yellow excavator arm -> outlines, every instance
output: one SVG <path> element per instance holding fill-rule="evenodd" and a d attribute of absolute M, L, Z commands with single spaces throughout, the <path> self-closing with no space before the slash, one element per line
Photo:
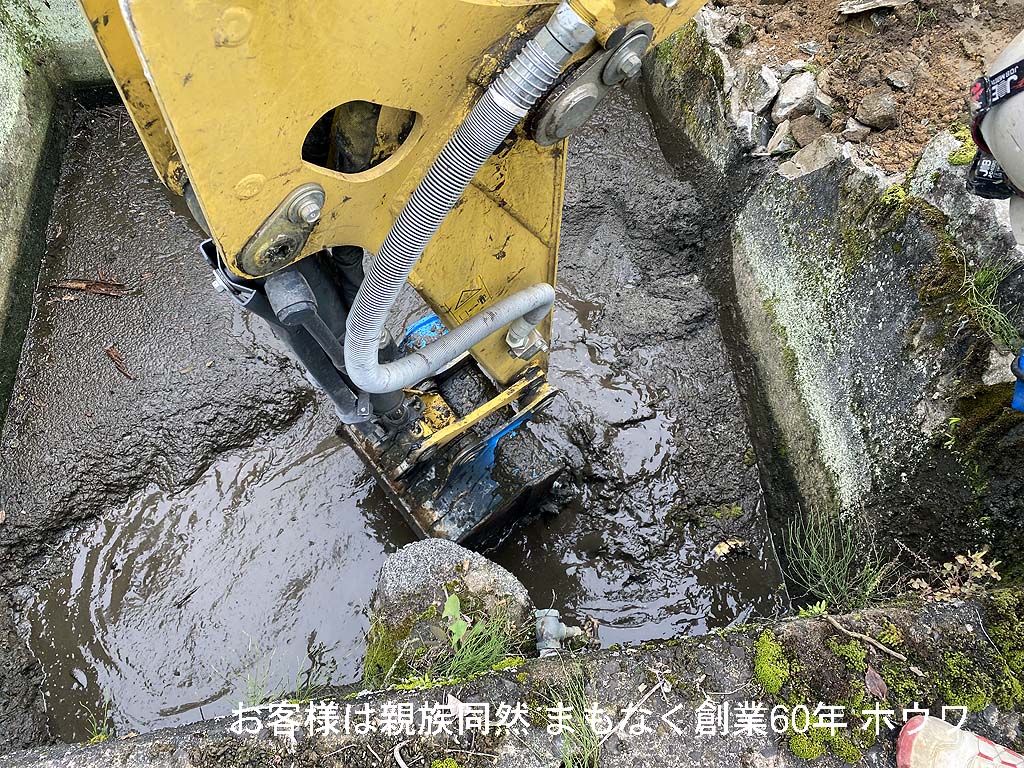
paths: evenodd
<path fill-rule="evenodd" d="M 532 287 L 555 284 L 567 136 L 581 127 L 607 93 L 638 74 L 642 54 L 693 16 L 702 0 L 567 0 L 561 4 L 515 0 L 422 0 L 418 2 L 330 0 L 290 3 L 259 0 L 80 0 L 106 61 L 160 178 L 174 193 L 183 194 L 210 237 L 207 256 L 237 300 L 257 313 L 264 302 L 271 321 L 302 328 L 330 360 L 361 409 L 348 423 L 385 420 L 387 439 L 361 431 L 375 457 L 401 431 L 408 438 L 383 471 L 393 486 L 414 466 L 508 408 L 546 402 L 552 391 L 544 379 L 550 314 L 519 334 L 489 333 L 473 343 L 470 353 L 498 390 L 466 413 L 437 405 L 438 392 L 401 382 L 408 414 L 395 399 L 369 402 L 357 375 L 362 368 L 343 358 L 362 328 L 351 326 L 366 313 L 345 296 L 334 319 L 315 316 L 329 299 L 315 284 L 306 304 L 279 297 L 296 295 L 271 285 L 288 270 L 301 272 L 291 289 L 331 278 L 332 270 L 353 268 L 363 279 L 351 253 L 407 250 L 397 234 L 384 243 L 418 187 L 433 173 L 447 179 L 442 152 L 474 119 L 474 108 L 492 95 L 491 109 L 517 114 L 519 96 L 505 98 L 500 79 L 514 82 L 534 103 L 484 162 L 433 231 L 424 224 L 428 244 L 407 278 L 441 322 L 452 344 L 461 325 L 482 324 Z M 309 363 L 300 350 L 298 356 L 321 385 L 330 372 Z M 569 48 L 561 62 L 544 48 L 561 51 L 553 41 Z M 296 266 L 317 259 L 322 268 Z"/>

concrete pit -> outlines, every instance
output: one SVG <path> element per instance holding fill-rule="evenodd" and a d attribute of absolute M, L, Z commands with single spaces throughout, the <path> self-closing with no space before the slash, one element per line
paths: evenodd
<path fill-rule="evenodd" d="M 485 554 L 519 580 L 535 605 L 599 627 L 598 651 L 577 657 L 589 692 L 622 707 L 636 689 L 664 683 L 658 714 L 676 698 L 694 711 L 707 691 L 742 693 L 771 704 L 840 691 L 809 680 L 843 679 L 842 697 L 863 696 L 864 659 L 882 669 L 891 690 L 937 702 L 969 699 L 980 706 L 970 725 L 1009 745 L 1020 740 L 1016 623 L 972 591 L 966 603 L 911 605 L 842 617 L 843 627 L 896 637 L 928 680 L 913 686 L 872 648 L 848 651 L 847 637 L 820 618 L 776 624 L 811 598 L 791 602 L 775 546 L 788 522 L 809 508 L 843 521 L 857 515 L 937 560 L 988 544 L 1019 573 L 1021 471 L 1004 457 L 1021 446 L 1021 420 L 1000 403 L 1009 382 L 997 374 L 1000 353 L 958 302 L 959 288 L 936 271 L 951 250 L 1020 260 L 994 207 L 963 209 L 958 170 L 945 161 L 963 142 L 942 134 L 926 147 L 922 170 L 888 176 L 827 135 L 787 162 L 750 156 L 754 118 L 744 117 L 743 46 L 724 42 L 731 16 L 709 11 L 646 63 L 646 84 L 613 94 L 570 147 L 549 379 L 565 392 L 529 427 L 568 467 L 545 509 Z M 31 193 L 22 166 L 2 169 L 19 179 L 24 247 L 15 259 L 0 255 L 12 283 L 2 359 L 11 391 L 0 442 L 0 750 L 89 740 L 101 712 L 119 736 L 165 728 L 174 730 L 83 751 L 58 746 L 37 754 L 52 764 L 272 764 L 289 754 L 280 742 L 233 743 L 221 718 L 241 699 L 291 694 L 311 669 L 349 696 L 360 687 L 377 571 L 413 535 L 336 429 L 333 411 L 266 328 L 215 292 L 197 247 L 202 237 L 180 203 L 159 184 L 126 113 L 111 90 L 72 105 L 62 90 L 48 107 L 56 116 Z M 785 766 L 818 751 L 836 765 L 847 745 L 756 739 L 706 746 L 663 734 L 653 747 L 614 746 L 607 764 Z M 552 691 L 560 671 L 545 661 L 445 690 L 476 698 Z M 365 765 L 387 742 L 304 744 L 344 765 Z M 543 740 L 527 745 L 489 744 L 506 764 L 558 766 Z M 779 692 L 764 664 L 765 632 L 782 637 L 783 667 L 801 684 Z M 856 745 L 857 763 L 893 766 L 893 739 Z M 397 333 L 423 309 L 410 290 L 392 319 Z M 110 296 L 75 289 L 81 279 L 120 285 Z M 34 764 L 36 752 L 21 752 L 12 764 Z M 949 430 L 969 422 L 977 440 Z M 436 745 L 417 744 L 426 765 Z"/>
<path fill-rule="evenodd" d="M 334 435 L 330 411 L 264 328 L 215 293 L 196 249 L 201 236 L 157 181 L 121 106 L 79 111 L 62 167 L 31 324 L 3 437 L 10 460 L 1 471 L 11 504 L 8 571 L 23 574 L 15 608 L 21 619 L 10 642 L 27 642 L 41 672 L 49 733 L 65 741 L 81 740 L 88 730 L 82 713 L 96 710 L 108 694 L 118 729 L 141 731 L 226 713 L 253 654 L 274 653 L 270 678 L 287 679 L 307 662 L 307 649 L 319 648 L 338 661 L 338 680 L 355 679 L 361 663 L 367 602 L 381 559 L 411 537 L 351 451 Z M 571 153 L 551 379 L 566 392 L 533 428 L 570 467 L 556 498 L 561 514 L 535 520 L 488 554 L 523 579 L 536 601 L 599 621 L 604 645 L 693 634 L 785 610 L 786 598 L 768 534 L 753 450 L 711 291 L 705 284 L 706 212 L 690 186 L 664 158 L 637 93 L 614 97 Z M 55 287 L 68 280 L 98 277 L 126 285 L 124 297 L 93 295 Z M 746 550 L 721 561 L 712 555 L 714 545 L 728 537 L 748 541 Z M 124 372 L 113 363 L 107 349 L 117 350 Z M 400 321 L 417 310 L 410 297 Z"/>

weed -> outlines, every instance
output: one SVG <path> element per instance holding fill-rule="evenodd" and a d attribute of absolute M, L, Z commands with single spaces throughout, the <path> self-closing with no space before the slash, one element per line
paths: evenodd
<path fill-rule="evenodd" d="M 804 607 L 799 610 L 798 615 L 799 618 L 813 618 L 823 616 L 827 614 L 828 603 L 824 600 L 820 600 L 820 601 Z"/>
<path fill-rule="evenodd" d="M 947 426 L 943 433 L 944 439 L 943 446 L 948 450 L 953 450 L 956 445 L 956 434 L 958 426 L 961 423 L 962 419 L 958 417 L 950 417 L 947 423 Z"/>
<path fill-rule="evenodd" d="M 86 710 L 89 727 L 88 744 L 97 744 L 107 741 L 113 734 L 113 724 L 110 717 L 111 698 L 109 690 L 103 689 L 103 702 L 100 711 Z"/>
<path fill-rule="evenodd" d="M 923 27 L 937 24 L 939 20 L 937 11 L 935 8 L 928 11 L 919 11 L 917 15 L 916 27 L 916 31 L 920 31 Z"/>
<path fill-rule="evenodd" d="M 590 723 L 586 714 L 592 707 L 586 695 L 586 682 L 580 669 L 574 664 L 571 670 L 563 663 L 564 681 L 553 688 L 551 692 L 551 705 L 566 713 L 565 729 L 562 735 L 561 755 L 563 768 L 596 768 L 599 762 L 601 747 L 601 742 Z"/>
<path fill-rule="evenodd" d="M 788 525 L 785 534 L 786 551 L 788 562 L 787 575 L 810 595 L 822 601 L 827 609 L 842 611 L 859 610 L 892 589 L 891 580 L 896 574 L 896 562 L 883 557 L 863 518 L 854 513 L 834 516 L 825 511 L 799 512 Z"/>
<path fill-rule="evenodd" d="M 328 649 L 325 643 L 317 641 L 315 632 L 310 635 L 307 644 L 307 664 L 305 669 L 299 668 L 295 676 L 294 685 L 287 691 L 282 692 L 281 697 L 290 696 L 291 703 L 301 703 L 308 702 L 323 696 L 337 670 L 337 661 L 328 656 Z"/>
<path fill-rule="evenodd" d="M 222 661 L 225 669 L 217 670 L 219 675 L 237 694 L 245 707 L 254 707 L 274 699 L 287 700 L 293 703 L 302 703 L 322 697 L 336 669 L 337 661 L 329 657 L 327 645 L 316 641 L 316 634 L 312 633 L 307 643 L 307 658 L 305 662 L 298 661 L 296 674 L 290 678 L 286 675 L 274 675 L 276 650 L 265 651 L 253 637 L 247 635 L 247 646 L 236 662 L 229 663 Z"/>
<path fill-rule="evenodd" d="M 965 258 L 962 293 L 968 312 L 977 324 L 993 343 L 1005 349 L 1015 350 L 1020 349 L 1022 342 L 1021 336 L 1015 324 L 1004 309 L 998 297 L 999 286 L 1016 268 L 1004 260 L 996 260 L 980 266 L 972 272 Z"/>
<path fill-rule="evenodd" d="M 525 633 L 516 626 L 504 605 L 499 605 L 488 615 L 475 619 L 462 613 L 461 600 L 453 594 L 446 599 L 442 619 L 447 622 L 446 631 L 449 645 L 427 663 L 426 676 L 435 679 L 461 679 L 486 672 L 516 653 L 525 640 Z"/>
<path fill-rule="evenodd" d="M 242 687 L 243 702 L 249 707 L 255 706 L 267 700 L 270 695 L 269 684 L 275 651 L 264 652 L 257 641 L 249 635 L 246 654 L 241 659 L 244 671 Z"/>
<path fill-rule="evenodd" d="M 1001 578 L 996 569 L 1001 563 L 997 560 L 986 562 L 988 549 L 984 548 L 976 552 L 957 556 L 951 561 L 946 563 L 938 570 L 933 569 L 927 578 L 919 577 L 912 580 L 909 585 L 911 589 L 921 594 L 924 599 L 933 601 L 950 600 L 979 595 L 985 591 L 985 586 L 992 582 L 998 582 Z"/>

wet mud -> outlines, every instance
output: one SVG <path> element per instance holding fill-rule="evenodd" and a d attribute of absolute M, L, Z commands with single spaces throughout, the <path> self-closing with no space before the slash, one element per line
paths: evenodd
<path fill-rule="evenodd" d="M 565 391 L 534 428 L 555 452 L 566 456 L 570 469 L 557 518 L 540 519 L 520 532 L 492 557 L 525 580 L 539 606 L 551 603 L 572 615 L 597 618 L 605 645 L 697 633 L 781 610 L 787 600 L 766 525 L 756 457 L 744 418 L 744 409 L 719 323 L 719 307 L 712 290 L 718 245 L 709 223 L 708 198 L 667 162 L 640 94 L 630 92 L 615 93 L 570 146 L 551 361 L 551 381 Z M 730 556 L 716 559 L 712 548 L 726 540 L 743 542 Z"/>
<path fill-rule="evenodd" d="M 269 693 L 286 689 L 311 664 L 340 684 L 359 677 L 365 616 L 377 569 L 387 553 L 411 540 L 411 534 L 350 449 L 335 436 L 331 413 L 266 330 L 215 293 L 196 249 L 200 236 L 159 185 L 123 110 L 110 108 L 83 115 L 66 156 L 34 315 L 3 437 L 0 579 L 17 625 L 2 641 L 33 655 L 0 679 L 34 700 L 37 726 L 21 735 L 21 743 L 41 739 L 35 683 L 41 679 L 49 731 L 57 739 L 82 740 L 106 693 L 119 733 L 222 715 L 253 685 Z M 599 620 L 604 645 L 696 633 L 784 610 L 786 599 L 767 528 L 757 463 L 709 275 L 708 201 L 664 158 L 639 96 L 623 93 L 613 98 L 571 148 L 550 379 L 565 392 L 531 428 L 569 467 L 554 500 L 561 514 L 536 518 L 489 554 L 524 581 L 536 603 Z M 51 288 L 57 282 L 84 277 L 125 283 L 130 295 L 116 299 Z M 713 548 L 729 539 L 731 552 L 716 558 Z M 399 316 L 416 314 L 410 299 Z M 120 371 L 108 348 L 124 361 Z"/>

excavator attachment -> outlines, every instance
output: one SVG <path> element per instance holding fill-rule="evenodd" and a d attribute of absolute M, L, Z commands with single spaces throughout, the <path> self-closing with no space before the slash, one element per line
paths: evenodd
<path fill-rule="evenodd" d="M 182 195 L 209 238 L 202 249 L 222 291 L 270 324 L 333 402 L 349 438 L 419 535 L 479 541 L 542 498 L 561 468 L 529 431 L 528 422 L 556 393 L 546 379 L 550 315 L 529 323 L 530 312 L 509 324 L 508 308 L 529 289 L 555 285 L 567 135 L 582 127 L 607 92 L 639 74 L 643 53 L 692 17 L 702 2 L 685 0 L 570 0 L 558 3 L 517 0 L 425 0 L 421 2 L 330 0 L 290 3 L 226 0 L 167 3 L 162 0 L 80 0 L 103 55 L 160 178 L 172 192 Z M 398 339 L 384 330 L 375 355 L 380 364 L 433 361 L 423 380 L 391 387 L 367 384 L 352 349 L 366 351 L 366 317 L 381 308 L 382 266 L 362 255 L 410 251 L 399 235 L 403 212 L 417 207 L 423 240 L 406 276 L 431 312 Z M 454 141 L 480 148 L 471 134 L 487 98 L 491 114 L 514 117 L 447 205 L 428 199 L 429 179 L 456 176 L 445 153 Z M 484 329 L 442 361 L 434 353 L 468 338 L 470 328 Z"/>

